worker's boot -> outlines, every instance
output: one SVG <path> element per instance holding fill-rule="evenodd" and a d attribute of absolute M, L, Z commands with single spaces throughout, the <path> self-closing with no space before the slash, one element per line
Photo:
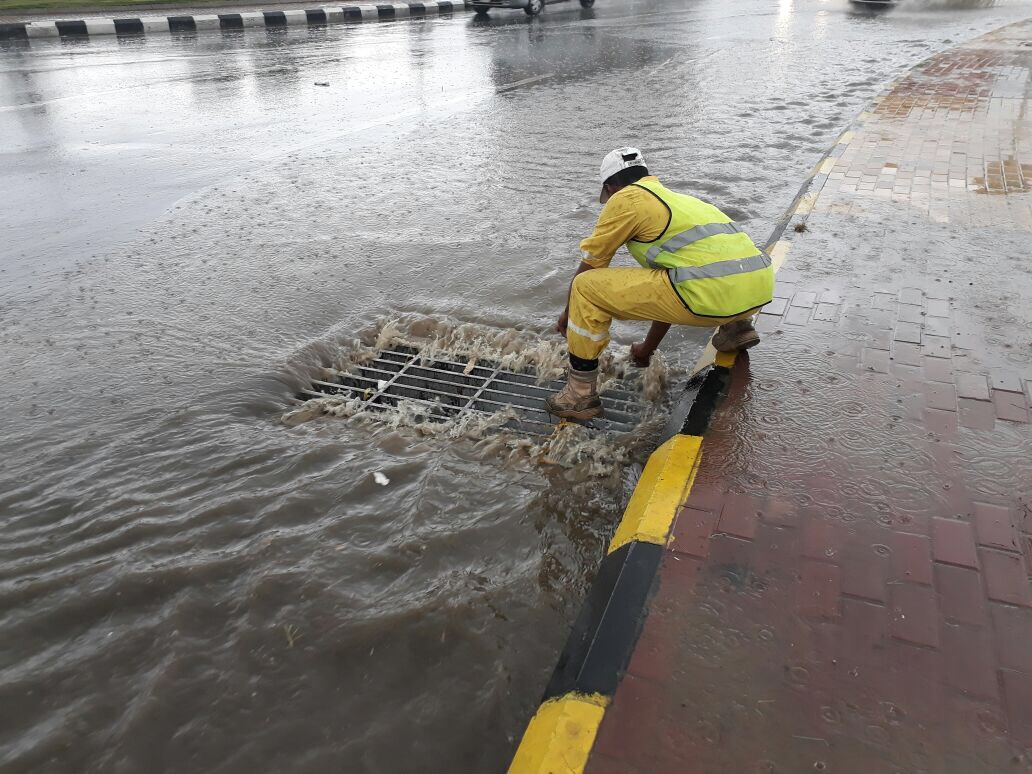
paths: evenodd
<path fill-rule="evenodd" d="M 747 349 L 759 343 L 761 338 L 756 331 L 750 319 L 743 319 L 730 322 L 720 326 L 717 332 L 713 337 L 712 342 L 716 350 L 727 353 Z"/>
<path fill-rule="evenodd" d="M 545 406 L 548 412 L 558 417 L 566 419 L 588 420 L 602 415 L 603 409 L 597 390 L 598 368 L 588 371 L 580 371 L 570 368 L 567 383 L 560 392 L 545 398 Z"/>

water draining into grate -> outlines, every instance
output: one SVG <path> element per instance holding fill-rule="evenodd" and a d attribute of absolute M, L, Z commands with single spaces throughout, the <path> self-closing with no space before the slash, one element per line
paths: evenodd
<path fill-rule="evenodd" d="M 510 409 L 513 417 L 500 426 L 525 434 L 549 436 L 560 421 L 546 412 L 543 405 L 545 397 L 561 388 L 562 381 L 540 381 L 532 368 L 516 371 L 503 369 L 497 364 L 479 357 L 463 362 L 447 359 L 447 355 L 424 356 L 418 348 L 395 346 L 381 351 L 372 359 L 355 365 L 350 372 L 324 368 L 323 379 L 314 380 L 310 388 L 302 390 L 298 397 L 303 400 L 332 397 L 361 400 L 363 410 L 382 411 L 407 403 L 424 407 L 426 421 L 447 422 L 472 414 L 486 417 Z M 615 434 L 630 432 L 642 421 L 645 408 L 639 393 L 627 384 L 610 381 L 603 390 L 601 395 L 605 416 L 582 424 L 590 429 Z"/>

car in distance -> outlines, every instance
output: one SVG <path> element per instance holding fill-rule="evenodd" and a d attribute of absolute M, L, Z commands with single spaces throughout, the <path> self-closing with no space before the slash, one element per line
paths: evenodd
<path fill-rule="evenodd" d="M 492 9 L 499 8 L 518 9 L 522 8 L 528 16 L 538 15 L 544 8 L 546 1 L 550 4 L 557 2 L 561 2 L 565 0 L 474 0 L 472 6 L 477 16 L 484 16 Z M 595 0 L 579 0 L 581 7 L 590 9 L 594 4 Z"/>

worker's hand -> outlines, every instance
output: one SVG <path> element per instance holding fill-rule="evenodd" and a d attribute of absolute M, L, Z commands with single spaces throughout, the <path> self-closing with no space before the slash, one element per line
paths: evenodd
<path fill-rule="evenodd" d="M 568 309 L 564 309 L 560 316 L 556 327 L 556 331 L 565 337 L 567 335 L 567 331 L 569 314 Z"/>
<path fill-rule="evenodd" d="M 638 367 L 644 368 L 649 365 L 654 349 L 648 348 L 645 342 L 639 342 L 631 345 L 630 350 L 631 359 L 634 365 Z"/>

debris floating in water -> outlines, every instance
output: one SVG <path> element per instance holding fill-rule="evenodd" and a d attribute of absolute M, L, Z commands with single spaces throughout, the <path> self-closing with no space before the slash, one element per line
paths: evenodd
<path fill-rule="evenodd" d="M 386 486 L 390 483 L 390 479 L 383 473 L 378 471 L 375 471 L 372 473 L 375 483 L 381 486 Z"/>

